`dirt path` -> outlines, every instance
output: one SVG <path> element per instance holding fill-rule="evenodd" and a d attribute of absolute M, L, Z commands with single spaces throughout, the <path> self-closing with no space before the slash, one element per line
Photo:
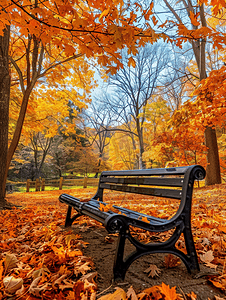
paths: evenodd
<path fill-rule="evenodd" d="M 106 228 L 86 228 L 85 226 L 73 225 L 73 230 L 81 235 L 83 240 L 88 243 L 86 248 L 83 251 L 86 256 L 90 256 L 94 262 L 96 270 L 98 273 L 97 281 L 98 287 L 98 294 L 103 295 L 114 291 L 116 286 L 118 286 L 126 290 L 132 285 L 135 291 L 138 292 L 155 285 L 161 285 L 163 282 L 171 287 L 176 286 L 177 288 L 177 292 L 185 296 L 193 291 L 197 295 L 197 299 L 206 300 L 211 299 L 215 299 L 215 296 L 222 297 L 226 296 L 213 286 L 208 283 L 208 278 L 207 274 L 211 273 L 211 269 L 207 268 L 202 265 L 200 273 L 195 277 L 187 272 L 187 270 L 183 263 L 173 268 L 165 268 L 164 261 L 165 254 L 157 254 L 144 256 L 135 261 L 128 270 L 124 282 L 116 284 L 112 284 L 112 272 L 114 259 L 114 255 L 117 242 L 117 237 L 107 234 Z M 150 264 L 155 264 L 161 271 L 160 275 L 153 278 L 149 277 L 144 271 L 148 268 Z M 133 246 L 128 243 L 126 249 L 128 252 L 133 250 Z M 184 298 L 188 300 L 192 298 Z"/>

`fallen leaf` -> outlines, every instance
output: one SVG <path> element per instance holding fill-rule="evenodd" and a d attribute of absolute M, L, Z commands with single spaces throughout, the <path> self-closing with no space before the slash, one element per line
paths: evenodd
<path fill-rule="evenodd" d="M 17 265 L 18 260 L 17 259 L 15 255 L 13 254 L 6 254 L 4 265 L 5 267 L 5 273 L 7 273 L 7 271 L 16 267 Z"/>
<path fill-rule="evenodd" d="M 214 259 L 213 252 L 214 251 L 210 250 L 208 251 L 202 255 L 200 255 L 200 258 L 203 262 L 208 263 L 209 263 Z"/>
<path fill-rule="evenodd" d="M 3 285 L 4 283 L 6 293 L 11 294 L 13 294 L 23 286 L 23 279 L 21 278 L 16 278 L 12 276 L 8 276 L 3 279 Z"/>
<path fill-rule="evenodd" d="M 76 276 L 80 274 L 81 272 L 83 275 L 92 268 L 89 266 L 90 262 L 87 262 L 85 263 L 80 266 L 75 265 L 74 269 L 74 273 Z"/>
<path fill-rule="evenodd" d="M 190 300 L 196 300 L 197 299 L 197 295 L 192 291 L 191 293 L 187 294 L 187 298 L 188 296 Z"/>
<path fill-rule="evenodd" d="M 90 272 L 92 273 L 88 273 L 82 276 L 80 279 L 82 281 L 88 280 L 89 282 L 93 282 L 94 278 L 98 276 L 98 273 L 96 272 Z"/>
<path fill-rule="evenodd" d="M 150 288 L 148 288 L 142 291 L 143 292 L 137 295 L 139 300 L 146 299 L 150 299 L 146 297 L 149 296 L 151 297 L 151 299 L 159 300 L 162 299 L 162 295 L 161 294 L 158 286 L 154 286 Z"/>
<path fill-rule="evenodd" d="M 58 287 L 67 276 L 68 278 L 68 274 L 63 274 L 63 275 L 59 277 L 59 278 L 54 281 L 52 287 L 53 285 L 53 288 L 57 289 Z"/>
<path fill-rule="evenodd" d="M 181 262 L 179 258 L 174 256 L 175 255 L 169 254 L 167 255 L 166 255 L 164 259 L 164 263 L 166 268 L 173 268 L 179 265 L 180 265 Z"/>
<path fill-rule="evenodd" d="M 162 272 L 161 271 L 156 265 L 150 264 L 149 268 L 148 268 L 143 272 L 145 273 L 149 273 L 148 276 L 149 278 L 151 275 L 152 279 L 154 276 L 160 276 L 158 275 Z"/>
<path fill-rule="evenodd" d="M 208 261 L 205 265 L 210 268 L 213 269 L 217 270 L 215 269 L 217 269 L 217 265 L 213 264 L 209 262 Z"/>
<path fill-rule="evenodd" d="M 126 296 L 129 298 L 127 299 L 134 300 L 138 300 L 138 298 L 132 286 L 128 289 L 128 290 L 126 294 Z"/>
<path fill-rule="evenodd" d="M 112 294 L 108 294 L 103 296 L 97 299 L 100 300 L 126 300 L 126 294 L 124 290 L 120 288 L 116 288 L 116 291 Z"/>
<path fill-rule="evenodd" d="M 159 288 L 161 292 L 165 297 L 165 300 L 176 300 L 178 298 L 178 294 L 176 292 L 176 287 L 174 287 L 170 288 L 169 285 L 167 285 L 163 283 L 162 282 L 162 286 L 159 286 Z"/>
<path fill-rule="evenodd" d="M 30 293 L 34 296 L 37 297 L 41 297 L 41 292 L 46 290 L 48 287 L 48 283 L 46 283 L 42 285 L 38 286 L 39 281 L 42 279 L 42 276 L 35 278 L 31 284 L 28 291 Z"/>

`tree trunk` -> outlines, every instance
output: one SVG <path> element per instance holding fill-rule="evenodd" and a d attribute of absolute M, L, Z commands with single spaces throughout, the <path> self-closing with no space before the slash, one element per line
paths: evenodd
<path fill-rule="evenodd" d="M 216 131 L 214 128 L 210 127 L 206 127 L 205 132 L 205 144 L 207 147 L 207 159 L 206 178 L 205 183 L 206 181 L 206 185 L 219 184 L 221 183 L 220 164 L 219 157 L 217 140 Z M 200 76 L 200 81 L 206 78 L 207 77 L 206 70 L 206 52 L 205 48 L 206 44 L 206 40 L 205 39 L 201 39 L 200 44 L 200 49 L 197 50 L 200 51 L 199 58 L 197 62 L 199 70 Z M 207 26 L 204 10 L 204 5 L 203 3 L 200 7 L 200 15 L 202 26 L 205 27 Z"/>
<path fill-rule="evenodd" d="M 220 184 L 221 183 L 220 166 L 217 141 L 216 132 L 215 128 L 207 127 L 205 130 L 205 143 L 208 148 L 207 157 L 207 162 L 208 162 L 206 170 L 206 185 Z"/>
<path fill-rule="evenodd" d="M 10 32 L 10 28 L 8 25 L 4 31 L 4 35 L 0 37 L 0 207 L 4 207 L 6 205 L 5 194 L 6 185 L 5 174 L 7 162 L 8 142 L 8 134 L 9 112 L 10 86 L 9 63 L 8 56 L 9 44 Z"/>
<path fill-rule="evenodd" d="M 25 91 L 23 98 L 19 115 L 11 144 L 10 145 L 7 154 L 7 160 L 6 164 L 4 177 L 3 184 L 5 185 L 6 183 L 8 172 L 12 158 L 18 145 L 20 138 L 23 125 L 26 113 L 27 106 L 29 98 L 30 95 L 33 87 L 31 84 Z"/>

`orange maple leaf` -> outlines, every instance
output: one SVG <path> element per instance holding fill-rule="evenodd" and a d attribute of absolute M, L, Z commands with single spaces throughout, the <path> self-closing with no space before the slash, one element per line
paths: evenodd
<path fill-rule="evenodd" d="M 143 217 L 140 219 L 144 222 L 145 222 L 149 223 L 149 219 L 148 221 L 147 217 Z"/>
<path fill-rule="evenodd" d="M 159 288 L 161 292 L 165 297 L 166 300 L 175 300 L 177 299 L 179 295 L 176 292 L 176 287 L 174 287 L 170 288 L 169 285 L 167 285 L 162 282 L 162 286 L 159 286 Z"/>

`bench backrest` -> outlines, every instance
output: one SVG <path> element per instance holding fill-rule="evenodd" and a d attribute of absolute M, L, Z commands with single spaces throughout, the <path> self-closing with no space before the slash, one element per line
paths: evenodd
<path fill-rule="evenodd" d="M 200 180 L 204 179 L 205 175 L 205 171 L 203 167 L 198 165 L 193 165 L 193 166 L 166 168 L 136 170 L 114 171 L 106 171 L 102 172 L 100 177 L 98 190 L 96 195 L 92 198 L 98 200 L 103 201 L 103 193 L 104 189 L 133 193 L 155 196 L 167 198 L 180 199 L 186 198 L 191 193 L 193 188 L 194 180 Z"/>

